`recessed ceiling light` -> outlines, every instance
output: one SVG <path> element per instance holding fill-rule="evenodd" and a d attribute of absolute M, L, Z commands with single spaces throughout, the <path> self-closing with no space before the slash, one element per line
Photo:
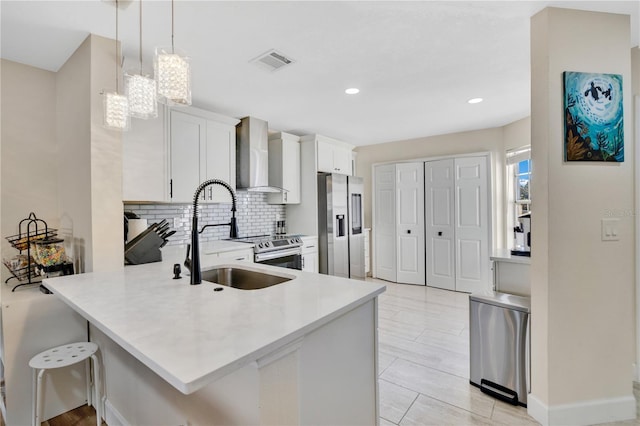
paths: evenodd
<path fill-rule="evenodd" d="M 473 98 L 466 101 L 470 104 L 474 104 L 479 103 L 483 101 L 483 98 Z"/>
<path fill-rule="evenodd" d="M 360 90 L 357 88 L 349 88 L 345 90 L 346 95 L 347 94 L 355 94 L 359 93 Z"/>

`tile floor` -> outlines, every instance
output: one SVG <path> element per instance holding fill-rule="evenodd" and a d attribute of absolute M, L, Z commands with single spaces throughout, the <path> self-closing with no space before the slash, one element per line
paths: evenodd
<path fill-rule="evenodd" d="M 468 294 L 448 291 L 421 286 L 405 285 L 379 281 L 387 285 L 387 290 L 379 298 L 379 373 L 380 425 L 539 425 L 536 421 L 528 416 L 526 408 L 513 406 L 487 396 L 469 383 L 469 359 Z M 637 419 L 615 425 L 640 425 Z"/>

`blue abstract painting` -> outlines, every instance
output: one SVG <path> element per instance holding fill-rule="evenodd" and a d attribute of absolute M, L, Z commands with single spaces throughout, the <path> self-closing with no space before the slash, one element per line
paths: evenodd
<path fill-rule="evenodd" d="M 622 75 L 572 72 L 564 72 L 565 156 L 565 161 L 597 161 L 624 162 L 624 141 Z"/>

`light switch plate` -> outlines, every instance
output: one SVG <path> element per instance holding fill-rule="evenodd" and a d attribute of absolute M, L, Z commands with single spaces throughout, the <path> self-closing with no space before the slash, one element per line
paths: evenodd
<path fill-rule="evenodd" d="M 602 241 L 619 241 L 619 226 L 620 218 L 603 218 L 601 221 L 601 237 Z"/>

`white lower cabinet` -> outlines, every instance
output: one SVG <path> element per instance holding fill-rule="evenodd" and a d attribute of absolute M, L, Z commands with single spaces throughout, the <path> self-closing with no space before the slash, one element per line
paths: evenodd
<path fill-rule="evenodd" d="M 304 236 L 306 237 L 301 237 L 303 244 L 301 249 L 302 253 L 302 270 L 304 271 L 317 273 L 319 269 L 318 268 L 318 236 Z"/>
<path fill-rule="evenodd" d="M 244 250 L 232 251 L 222 252 L 217 255 L 221 259 L 226 259 L 238 261 L 245 261 L 253 263 L 254 261 L 254 253 L 253 249 L 242 249 Z"/>
<path fill-rule="evenodd" d="M 95 327 L 91 326 L 92 340 L 99 345 L 104 358 L 106 390 L 105 412 L 107 424 L 154 425 L 164 424 L 183 425 L 305 425 L 314 424 L 337 425 L 374 425 L 378 420 L 376 367 L 377 363 L 377 300 L 371 300 L 284 345 L 273 347 L 256 360 L 235 363 L 223 377 L 188 395 L 183 394 Z M 215 327 L 217 324 L 203 324 L 203 327 Z M 246 315 L 252 314 L 239 312 L 237 316 Z"/>
<path fill-rule="evenodd" d="M 370 232 L 370 228 L 365 228 L 364 231 L 364 247 L 365 269 L 365 276 L 368 276 L 370 272 Z"/>
<path fill-rule="evenodd" d="M 252 247 L 247 249 L 236 250 L 217 252 L 208 252 L 204 251 L 201 255 L 201 268 L 205 268 L 210 266 L 219 262 L 220 259 L 223 259 L 231 261 L 244 261 L 254 263 L 254 252 Z"/>

